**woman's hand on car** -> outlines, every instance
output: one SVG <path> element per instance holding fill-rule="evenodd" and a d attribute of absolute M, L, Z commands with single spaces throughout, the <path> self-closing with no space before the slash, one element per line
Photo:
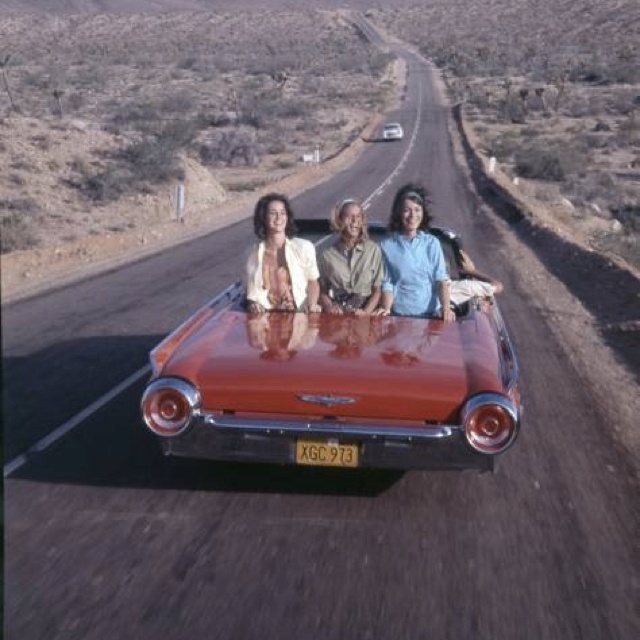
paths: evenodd
<path fill-rule="evenodd" d="M 265 312 L 265 308 L 260 304 L 256 302 L 252 301 L 248 301 L 247 308 L 249 313 L 253 315 L 260 315 Z"/>
<path fill-rule="evenodd" d="M 442 311 L 442 318 L 444 322 L 454 322 L 456 318 L 455 314 L 452 309 L 448 308 L 450 307 L 445 307 Z"/>

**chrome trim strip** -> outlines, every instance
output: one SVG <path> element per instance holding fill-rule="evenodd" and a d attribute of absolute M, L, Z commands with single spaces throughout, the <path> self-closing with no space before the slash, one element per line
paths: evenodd
<path fill-rule="evenodd" d="M 331 421 L 320 421 L 314 422 L 308 421 L 274 420 L 237 418 L 230 416 L 220 416 L 209 414 L 201 414 L 197 416 L 208 426 L 227 429 L 270 432 L 292 432 L 308 434 L 338 435 L 359 437 L 366 436 L 406 440 L 419 439 L 440 439 L 452 437 L 455 433 L 464 431 L 461 425 L 451 425 L 421 426 L 412 428 L 402 427 L 398 428 L 367 424 L 348 424 Z"/>
<path fill-rule="evenodd" d="M 504 366 L 503 381 L 507 394 L 511 392 L 517 384 L 519 377 L 519 367 L 514 347 L 499 309 L 496 302 L 493 303 L 493 313 L 497 326 L 500 340 L 503 341 L 506 346 L 511 365 L 508 369 Z M 504 365 L 504 357 L 501 352 L 501 358 Z"/>

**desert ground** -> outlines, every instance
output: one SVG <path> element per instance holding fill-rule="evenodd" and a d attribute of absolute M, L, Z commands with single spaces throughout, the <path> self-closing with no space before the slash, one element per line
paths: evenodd
<path fill-rule="evenodd" d="M 283 186 L 296 190 L 319 179 L 328 161 L 375 131 L 374 127 L 402 89 L 402 72 L 389 54 L 373 49 L 353 25 L 341 2 L 310 2 L 304 10 L 285 7 L 276 14 L 269 8 L 280 3 L 233 3 L 202 0 L 124 3 L 82 0 L 13 2 L 1 1 L 0 182 L 3 297 L 20 295 L 58 274 L 80 273 L 112 256 L 130 255 L 180 240 L 240 211 L 262 190 L 287 179 Z M 459 102 L 478 148 L 519 195 L 558 228 L 588 247 L 639 268 L 640 132 L 640 67 L 638 53 L 640 10 L 635 2 L 534 2 L 497 0 L 469 3 L 436 1 L 417 3 L 350 2 L 349 9 L 365 10 L 367 18 L 387 35 L 410 43 L 441 66 L 453 103 Z M 178 182 L 187 188 L 183 225 L 178 224 L 175 197 Z M 313 170 L 303 159 L 320 158 Z"/>

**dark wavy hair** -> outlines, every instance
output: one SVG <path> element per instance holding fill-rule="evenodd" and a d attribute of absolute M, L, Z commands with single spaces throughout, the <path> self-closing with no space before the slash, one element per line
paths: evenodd
<path fill-rule="evenodd" d="M 285 195 L 278 193 L 268 193 L 260 198 L 255 205 L 254 214 L 254 231 L 259 240 L 264 240 L 267 236 L 267 227 L 268 207 L 271 202 L 280 202 L 284 204 L 287 216 L 287 223 L 285 229 L 285 235 L 289 238 L 294 237 L 297 231 L 295 223 L 293 211 L 289 200 Z"/>
<path fill-rule="evenodd" d="M 388 224 L 388 231 L 400 233 L 404 230 L 402 215 L 405 201 L 409 200 L 421 205 L 423 209 L 423 219 L 419 228 L 425 232 L 431 225 L 433 218 L 430 212 L 430 208 L 432 204 L 428 191 L 421 185 L 414 183 L 408 183 L 399 188 L 395 195 Z"/>

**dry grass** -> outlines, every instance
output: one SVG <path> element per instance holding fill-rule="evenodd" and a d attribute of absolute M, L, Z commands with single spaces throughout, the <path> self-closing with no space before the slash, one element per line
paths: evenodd
<path fill-rule="evenodd" d="M 373 114 L 386 109 L 394 86 L 387 78 L 393 59 L 371 47 L 341 14 L 318 11 L 260 11 L 248 13 L 184 13 L 141 15 L 78 15 L 68 16 L 9 14 L 0 21 L 0 56 L 6 81 L 0 93 L 0 128 L 4 142 L 0 148 L 0 191 L 10 193 L 13 201 L 31 197 L 42 210 L 38 227 L 15 225 L 17 213 L 5 205 L 2 211 L 3 235 L 11 227 L 14 240 L 2 248 L 6 251 L 146 225 L 172 212 L 167 189 L 179 180 L 194 180 L 186 171 L 195 162 L 206 169 L 204 182 L 210 182 L 209 206 L 228 198 L 230 191 L 253 189 L 302 166 L 302 156 L 319 147 L 322 157 L 332 156 L 356 139 Z M 21 228 L 25 228 L 23 244 L 19 242 Z M 243 169 L 248 177 L 237 179 Z"/>
<path fill-rule="evenodd" d="M 328 10 L 290 11 L 277 0 L 260 3 L 261 10 L 228 12 L 220 9 L 255 7 L 249 0 L 164 0 L 158 1 L 28 0 L 0 0 L 0 10 L 23 8 L 56 11 L 60 14 L 4 14 L 0 26 L 0 57 L 7 85 L 0 83 L 0 194 L 0 213 L 3 223 L 4 251 L 144 228 L 172 217 L 171 186 L 183 177 L 192 195 L 187 202 L 212 211 L 223 203 L 300 170 L 302 155 L 319 147 L 323 157 L 330 157 L 358 136 L 367 120 L 387 107 L 393 88 L 390 60 L 361 39 L 335 0 L 308 3 Z M 398 38 L 413 44 L 442 67 L 454 100 L 464 101 L 466 119 L 473 124 L 485 153 L 496 157 L 503 173 L 520 180 L 519 188 L 596 247 L 615 252 L 639 266 L 640 156 L 640 7 L 635 0 L 399 0 L 382 3 L 353 0 L 347 4 L 366 13 L 370 20 Z M 142 13 L 153 10 L 208 9 L 199 13 Z M 126 13 L 89 14 L 107 8 Z M 28 213 L 20 203 L 33 202 Z"/>
<path fill-rule="evenodd" d="M 479 137 L 487 155 L 496 157 L 501 169 L 520 181 L 520 188 L 542 200 L 566 224 L 586 236 L 593 246 L 615 252 L 640 268 L 639 220 L 640 210 L 640 5 L 634 0 L 605 0 L 595 3 L 589 0 L 434 0 L 410 9 L 367 11 L 367 16 L 388 32 L 417 46 L 424 55 L 432 58 L 443 68 L 453 99 L 465 102 L 465 113 Z"/>

